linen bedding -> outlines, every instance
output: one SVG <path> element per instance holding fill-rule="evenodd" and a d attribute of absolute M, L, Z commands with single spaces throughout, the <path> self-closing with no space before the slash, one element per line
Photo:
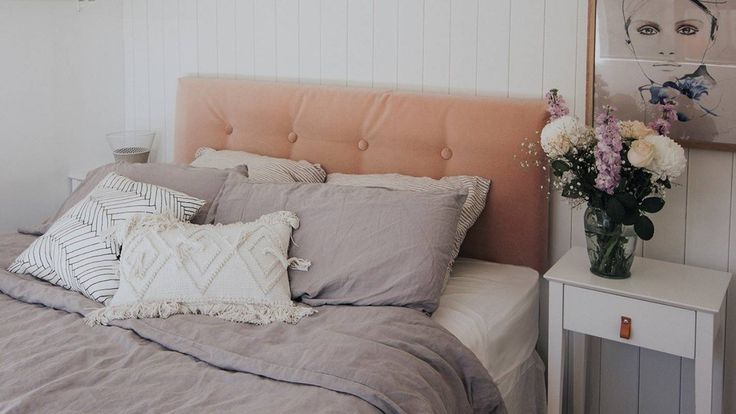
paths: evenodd
<path fill-rule="evenodd" d="M 12 274 L 2 270 L 0 278 L 0 338 L 0 412 L 193 412 L 460 413 L 506 413 L 504 406 L 494 382 L 477 358 L 447 331 L 416 310 L 398 307 L 321 306 L 318 313 L 296 325 L 278 324 L 263 326 L 239 324 L 202 316 L 178 315 L 165 319 L 115 321 L 111 327 L 87 327 L 82 317 L 102 304 L 29 276 Z M 34 240 L 33 236 L 0 235 L 0 267 L 4 268 Z"/>

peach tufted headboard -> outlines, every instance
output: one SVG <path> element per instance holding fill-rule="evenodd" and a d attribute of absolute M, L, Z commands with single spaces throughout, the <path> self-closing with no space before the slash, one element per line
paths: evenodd
<path fill-rule="evenodd" d="M 360 173 L 398 173 L 417 176 L 479 175 L 489 178 L 492 182 L 486 209 L 466 238 L 460 255 L 503 263 L 525 265 L 543 272 L 547 266 L 548 210 L 544 173 L 536 168 L 522 168 L 514 155 L 521 155 L 521 144 L 525 138 L 535 139 L 547 118 L 542 100 L 526 100 L 426 95 L 380 90 L 357 89 L 198 78 L 184 78 L 179 81 L 176 112 L 175 161 L 189 163 L 198 147 L 242 150 L 277 157 L 306 160 L 321 163 L 327 172 Z"/>

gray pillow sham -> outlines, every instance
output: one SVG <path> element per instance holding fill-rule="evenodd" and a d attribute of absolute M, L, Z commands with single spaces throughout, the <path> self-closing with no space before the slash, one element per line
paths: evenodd
<path fill-rule="evenodd" d="M 433 192 L 463 189 L 467 190 L 468 196 L 465 201 L 456 231 L 455 244 L 453 251 L 453 258 L 459 254 L 461 246 L 469 229 L 473 226 L 484 209 L 490 186 L 490 180 L 482 177 L 472 176 L 450 176 L 439 179 L 434 179 L 427 177 L 417 177 L 398 174 L 352 174 L 332 173 L 327 176 L 327 184 L 346 185 L 366 187 L 379 187 L 397 190 L 403 190 L 421 192 Z M 452 268 L 447 268 L 449 273 Z"/>
<path fill-rule="evenodd" d="M 230 171 L 210 168 L 200 168 L 182 165 L 159 163 L 142 164 L 118 162 L 105 165 L 89 172 L 84 181 L 66 200 L 56 214 L 49 218 L 36 229 L 18 229 L 22 232 L 34 234 L 44 234 L 58 218 L 84 198 L 96 187 L 98 183 L 110 173 L 114 172 L 135 181 L 163 187 L 190 195 L 208 202 L 196 214 L 191 221 L 196 224 L 205 224 L 209 209 L 213 201 L 220 191 Z M 247 176 L 247 170 L 242 166 L 235 169 L 235 174 Z"/>
<path fill-rule="evenodd" d="M 295 230 L 289 255 L 309 259 L 313 263 L 308 272 L 290 271 L 292 297 L 310 305 L 337 304 L 404 306 L 430 313 L 436 309 L 445 281 L 447 267 L 452 259 L 455 231 L 467 193 L 463 191 L 428 193 L 348 186 L 297 183 L 287 184 L 255 183 L 231 174 L 224 185 L 214 214 L 216 223 L 248 222 L 273 211 L 285 210 L 295 212 L 300 220 L 300 228 Z"/>
<path fill-rule="evenodd" d="M 232 168 L 238 165 L 249 165 L 249 177 L 252 182 L 281 183 L 297 182 L 316 183 L 323 183 L 326 178 L 326 173 L 320 164 L 314 164 L 304 160 L 295 160 L 265 156 L 244 151 L 228 150 L 217 150 L 207 147 L 202 147 L 197 150 L 194 161 L 190 165 L 197 167 L 204 167 L 224 169 Z"/>

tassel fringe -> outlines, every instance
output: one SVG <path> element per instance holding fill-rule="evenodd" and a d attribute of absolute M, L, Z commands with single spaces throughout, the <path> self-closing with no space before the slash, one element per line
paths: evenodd
<path fill-rule="evenodd" d="M 296 257 L 288 258 L 288 268 L 293 270 L 307 272 L 311 265 L 311 261 L 301 258 Z"/>
<path fill-rule="evenodd" d="M 286 224 L 290 226 L 294 229 L 299 229 L 299 220 L 296 214 L 292 212 L 288 211 L 279 211 L 272 213 L 266 214 L 255 220 L 255 223 L 266 224 Z"/>
<path fill-rule="evenodd" d="M 152 318 L 167 318 L 176 314 L 187 314 L 206 315 L 234 322 L 247 323 L 258 325 L 266 325 L 273 322 L 283 322 L 293 324 L 298 323 L 302 318 L 317 313 L 315 309 L 302 305 L 296 305 L 291 303 L 279 304 L 256 303 L 250 304 L 228 304 L 224 303 L 208 304 L 187 303 L 168 301 L 148 302 L 125 305 L 109 306 L 92 311 L 85 318 L 85 323 L 90 326 L 99 325 L 107 325 L 114 320 Z"/>

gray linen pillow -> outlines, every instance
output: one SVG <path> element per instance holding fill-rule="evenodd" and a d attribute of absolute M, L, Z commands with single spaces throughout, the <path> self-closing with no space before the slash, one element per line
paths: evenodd
<path fill-rule="evenodd" d="M 468 195 L 464 203 L 456 231 L 455 244 L 453 251 L 453 258 L 457 257 L 468 230 L 473 226 L 484 209 L 490 186 L 490 180 L 482 177 L 472 176 L 450 176 L 439 179 L 434 179 L 427 177 L 417 177 L 398 174 L 354 174 L 332 173 L 327 176 L 326 184 L 359 186 L 364 187 L 374 187 L 421 192 L 436 192 L 463 189 L 467 190 Z M 450 266 L 448 273 L 452 270 Z"/>
<path fill-rule="evenodd" d="M 289 255 L 309 259 L 312 264 L 307 272 L 289 271 L 292 297 L 310 305 L 338 304 L 404 306 L 430 313 L 436 309 L 445 281 L 447 267 L 452 259 L 455 231 L 466 193 L 462 191 L 423 193 L 376 188 L 298 183 L 290 184 L 254 183 L 231 174 L 224 185 L 215 214 L 215 223 L 249 222 L 267 213 L 282 210 L 293 211 L 300 218 L 300 228 L 295 230 Z"/>
<path fill-rule="evenodd" d="M 34 234 L 45 234 L 56 220 L 88 195 L 102 179 L 112 172 L 138 182 L 159 186 L 187 194 L 207 202 L 196 214 L 191 221 L 196 224 L 205 224 L 211 204 L 220 191 L 230 171 L 210 168 L 200 168 L 182 165 L 159 163 L 142 164 L 117 162 L 105 165 L 89 172 L 84 181 L 67 199 L 56 213 L 40 225 L 39 229 L 18 229 L 22 232 Z M 235 170 L 240 174 L 247 176 L 247 169 L 239 168 Z"/>

